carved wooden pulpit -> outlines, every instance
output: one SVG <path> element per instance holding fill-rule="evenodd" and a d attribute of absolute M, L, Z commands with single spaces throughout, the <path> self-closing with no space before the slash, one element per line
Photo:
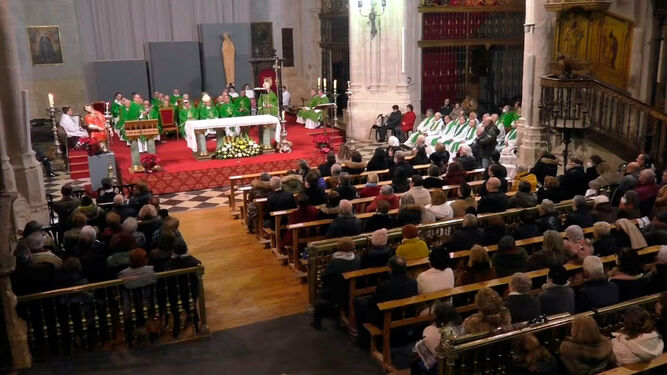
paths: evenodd
<path fill-rule="evenodd" d="M 145 139 L 147 143 L 148 152 L 152 154 L 156 154 L 155 139 L 159 134 L 157 119 L 149 119 L 145 120 L 126 121 L 124 125 L 125 135 L 131 142 L 131 153 L 132 165 L 129 169 L 130 173 L 136 173 L 143 172 L 144 168 L 141 164 L 138 143 L 141 138 Z"/>

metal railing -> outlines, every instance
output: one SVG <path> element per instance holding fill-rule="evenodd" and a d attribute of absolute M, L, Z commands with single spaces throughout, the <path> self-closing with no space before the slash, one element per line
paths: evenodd
<path fill-rule="evenodd" d="M 542 126 L 560 131 L 591 129 L 624 147 L 618 149 L 635 155 L 640 152 L 650 153 L 659 166 L 667 165 L 667 114 L 644 103 L 613 87 L 589 77 L 579 77 L 567 79 L 554 76 L 543 76 L 541 80 L 540 114 L 539 119 Z"/>
<path fill-rule="evenodd" d="M 133 288 L 133 279 L 120 279 L 76 286 L 21 296 L 17 298 L 17 312 L 26 322 L 31 353 L 36 358 L 67 354 L 104 347 L 133 346 L 141 342 L 160 343 L 204 338 L 210 336 L 207 320 L 203 284 L 204 268 L 200 266 L 157 273 L 157 282 Z"/>
<path fill-rule="evenodd" d="M 439 364 L 438 373 L 442 375 L 465 374 L 507 374 L 508 364 L 513 360 L 512 341 L 523 334 L 534 334 L 551 353 L 558 354 L 560 345 L 564 338 L 569 335 L 571 322 L 575 319 L 573 314 L 553 316 L 551 320 L 544 323 L 505 333 L 492 332 L 488 333 L 463 336 L 441 342 L 438 350 Z M 627 301 L 593 311 L 582 313 L 592 316 L 597 322 L 602 332 L 609 333 L 616 329 L 621 321 L 620 317 L 627 308 L 633 306 L 639 306 L 649 311 L 653 311 L 653 305 L 660 299 L 660 294 L 655 294 Z"/>

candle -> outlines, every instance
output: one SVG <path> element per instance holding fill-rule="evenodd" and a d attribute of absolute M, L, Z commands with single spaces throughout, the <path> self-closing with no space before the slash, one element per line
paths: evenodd
<path fill-rule="evenodd" d="M 284 121 L 285 117 L 285 112 L 283 109 L 281 116 L 281 117 Z"/>
<path fill-rule="evenodd" d="M 336 91 L 337 86 L 337 82 L 336 78 L 333 82 L 333 90 Z"/>
<path fill-rule="evenodd" d="M 347 84 L 349 90 L 351 86 L 350 87 L 350 82 L 348 79 Z"/>
<path fill-rule="evenodd" d="M 327 80 L 325 77 L 323 80 L 323 88 L 326 92 L 327 86 Z"/>
<path fill-rule="evenodd" d="M 321 85 L 321 77 L 318 77 L 317 82 L 317 88 L 319 89 Z"/>
<path fill-rule="evenodd" d="M 54 106 L 54 95 L 51 93 L 48 94 L 48 99 L 50 108 L 53 108 Z"/>
<path fill-rule="evenodd" d="M 105 112 L 108 112 L 109 110 L 109 102 L 105 102 Z"/>

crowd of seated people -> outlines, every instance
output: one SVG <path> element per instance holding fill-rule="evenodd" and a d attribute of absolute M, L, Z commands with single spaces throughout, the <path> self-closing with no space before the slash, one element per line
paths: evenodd
<path fill-rule="evenodd" d="M 130 289 L 155 283 L 157 272 L 193 267 L 202 264 L 196 258 L 189 254 L 185 239 L 179 229 L 179 220 L 159 208 L 159 201 L 144 182 L 136 184 L 134 192 L 126 204 L 124 195 L 117 194 L 109 200 L 108 192 L 99 196 L 97 201 L 114 202 L 105 210 L 98 207 L 91 196 L 84 195 L 81 199 L 72 197 L 72 188 L 69 184 L 62 187 L 62 198 L 54 202 L 53 208 L 57 214 L 58 224 L 53 228 L 57 233 L 54 238 L 43 229 L 42 224 L 35 221 L 29 221 L 19 233 L 20 237 L 15 254 L 16 258 L 16 267 L 11 277 L 13 290 L 19 296 L 90 283 L 123 278 L 125 288 Z"/>
<path fill-rule="evenodd" d="M 388 258 L 389 280 L 379 283 L 373 296 L 355 298 L 356 327 L 360 340 L 369 340 L 362 323 L 371 322 L 382 328 L 377 303 L 511 275 L 507 297 L 500 296 L 492 289 L 481 289 L 475 299 L 476 312 L 461 322 L 449 314 L 446 307 L 438 307 L 433 325 L 425 331 L 420 345 L 433 336 L 432 327 L 450 327 L 456 322 L 455 334 L 489 331 L 504 325 L 531 320 L 543 314 L 577 313 L 614 304 L 651 293 L 667 291 L 667 208 L 664 202 L 667 192 L 665 173 L 659 184 L 649 163 L 636 172 L 630 165 L 626 177 L 636 175 L 634 184 L 611 186 L 598 187 L 593 196 L 590 191 L 609 170 L 608 164 L 597 157 L 590 158 L 597 164 L 585 169 L 581 158 L 575 156 L 568 159 L 565 174 L 558 176 L 557 159 L 546 152 L 532 169 L 521 167 L 515 187 L 518 191 L 509 198 L 506 185 L 501 184 L 502 170 L 491 156 L 483 191 L 476 200 L 465 180 L 461 182 L 456 201 L 444 202 L 440 190 L 428 189 L 448 178 L 435 163 L 431 163 L 427 179 L 412 173 L 412 166 L 401 151 L 397 151 L 393 160 L 389 161 L 392 183 L 375 190 L 377 194 L 366 211 L 376 213 L 365 223 L 364 232 L 372 232 L 372 255 L 364 255 L 352 265 L 353 269 L 379 266 Z M 663 351 L 660 336 L 653 334 L 651 319 L 637 312 L 627 311 L 636 326 L 626 327 L 611 339 L 589 332 L 598 329 L 577 318 L 572 337 L 563 343 L 564 357 L 542 352 L 541 357 L 556 372 L 581 373 L 579 358 L 571 358 L 573 345 L 586 345 L 600 347 L 600 368 L 653 358 Z M 462 224 L 442 241 L 442 245 L 431 249 L 420 237 L 417 225 L 452 218 L 463 218 Z M 340 287 L 335 300 L 327 300 L 327 313 L 347 305 L 347 285 L 340 282 L 343 272 L 331 265 L 326 270 L 327 275 L 336 274 L 337 283 L 323 282 L 323 289 Z M 477 214 L 536 207 L 536 211 L 522 210 L 517 223 L 506 224 L 498 217 L 487 218 L 483 229 L 478 223 Z M 538 295 L 531 294 L 532 281 L 524 272 L 548 268 L 547 282 Z M 649 271 L 645 270 L 637 251 L 652 245 L 663 245 Z M 407 272 L 407 262 L 428 258 L 432 268 L 412 278 Z M 638 345 L 651 345 L 645 357 L 625 359 L 628 339 Z M 402 241 L 394 250 L 386 245 L 386 229 L 402 227 Z M 544 236 L 541 248 L 531 253 L 517 245 L 516 240 Z M 470 249 L 467 261 L 462 264 L 450 264 L 449 253 Z M 346 222 L 356 215 L 342 200 L 336 220 Z M 606 272 L 600 257 L 617 254 L 616 267 Z M 571 201 L 572 210 L 564 216 L 554 210 L 557 202 Z M 536 371 L 540 365 L 533 358 L 515 365 Z M 581 265 L 582 270 L 573 277 L 565 268 L 566 264 Z M 538 350 L 534 341 L 526 338 L 524 349 Z M 322 327 L 323 310 L 319 310 L 314 327 Z M 345 238 L 358 233 L 351 230 L 329 238 Z M 355 258 L 353 249 L 336 257 Z M 581 328 L 591 335 L 590 341 L 582 340 Z M 399 208 L 398 216 L 387 215 L 389 208 Z M 492 257 L 484 246 L 497 245 Z M 376 160 L 386 153 L 381 149 L 372 156 Z M 432 370 L 425 361 L 421 365 L 421 371 Z M 374 178 L 367 186 L 376 188 L 377 182 Z M 617 205 L 612 197 L 620 193 Z M 576 289 L 569 285 L 576 281 Z M 640 155 L 639 160 L 650 159 Z"/>

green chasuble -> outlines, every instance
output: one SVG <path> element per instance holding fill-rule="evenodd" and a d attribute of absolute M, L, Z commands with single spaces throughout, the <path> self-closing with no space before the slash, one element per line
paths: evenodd
<path fill-rule="evenodd" d="M 155 98 L 155 97 L 150 100 L 152 106 L 155 107 L 159 107 L 161 105 L 162 101 L 158 98 Z"/>
<path fill-rule="evenodd" d="M 239 116 L 236 107 L 231 103 L 223 103 L 219 106 L 218 110 L 220 118 L 235 117 Z"/>
<path fill-rule="evenodd" d="M 139 104 L 132 102 L 129 107 L 122 106 L 120 110 L 120 117 L 118 127 L 120 130 L 122 140 L 125 139 L 125 134 L 124 125 L 126 121 L 133 121 L 138 120 L 144 108 Z"/>
<path fill-rule="evenodd" d="M 219 117 L 217 109 L 213 106 L 212 107 L 208 108 L 204 106 L 199 109 L 199 119 L 203 120 L 206 119 L 210 119 L 217 118 Z"/>
<path fill-rule="evenodd" d="M 272 115 L 277 117 L 279 109 L 278 108 L 278 100 L 276 94 L 272 92 L 261 94 L 257 103 L 258 111 L 259 114 L 267 114 Z M 273 107 L 265 107 L 270 104 Z"/>
<path fill-rule="evenodd" d="M 192 107 L 188 109 L 184 108 L 180 109 L 178 114 L 179 120 L 179 131 L 182 136 L 185 137 L 185 132 L 184 128 L 185 124 L 188 120 L 194 119 L 194 120 L 198 119 L 198 110 Z"/>
<path fill-rule="evenodd" d="M 510 112 L 504 113 L 499 117 L 498 121 L 503 124 L 504 128 L 505 126 L 506 131 L 509 131 L 517 120 L 521 117 L 520 116 L 516 111 L 512 111 Z"/>
<path fill-rule="evenodd" d="M 173 105 L 175 105 L 177 102 L 179 100 L 183 97 L 181 96 L 176 96 L 172 95 L 170 98 L 170 103 Z"/>
<path fill-rule="evenodd" d="M 245 116 L 250 115 L 251 111 L 251 102 L 249 98 L 245 96 L 238 96 L 234 101 L 239 116 Z"/>

